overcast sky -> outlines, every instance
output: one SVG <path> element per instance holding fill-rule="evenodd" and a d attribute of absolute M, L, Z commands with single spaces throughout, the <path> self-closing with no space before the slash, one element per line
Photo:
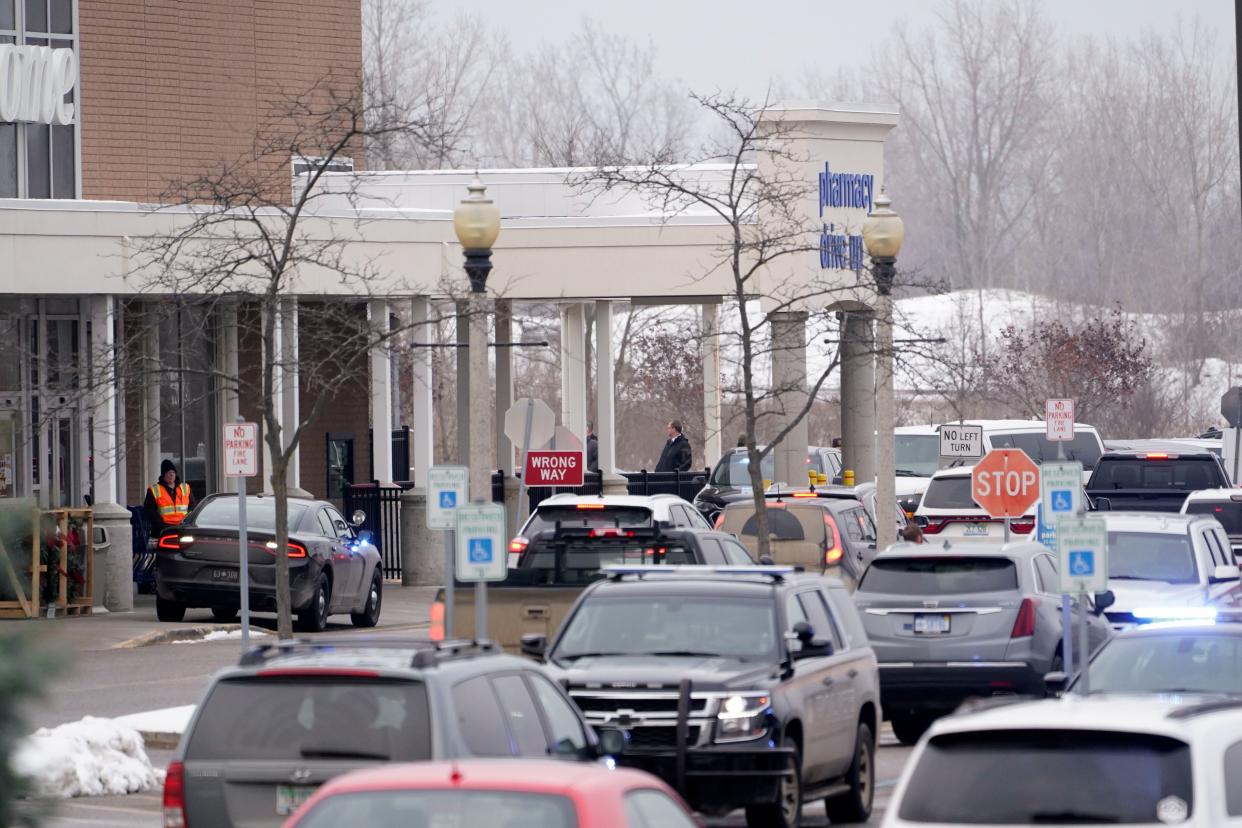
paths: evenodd
<path fill-rule="evenodd" d="M 682 79 L 688 88 L 700 91 L 737 90 L 750 97 L 763 97 L 770 77 L 797 81 L 807 69 L 815 67 L 830 75 L 840 66 L 865 67 L 876 44 L 880 43 L 895 22 L 904 18 L 912 27 L 931 20 L 936 0 L 765 0 L 745 4 L 732 0 L 596 0 L 578 4 L 557 0 L 436 0 L 441 14 L 454 10 L 481 14 L 489 23 L 505 30 L 514 46 L 523 51 L 543 41 L 563 39 L 576 28 L 583 17 L 590 17 L 607 29 L 655 42 L 663 76 Z M 1126 41 L 1146 28 L 1176 28 L 1180 16 L 1188 22 L 1195 14 L 1218 35 L 1220 49 L 1231 49 L 1235 35 L 1231 0 L 1039 0 L 1050 20 L 1065 34 L 1111 35 Z"/>

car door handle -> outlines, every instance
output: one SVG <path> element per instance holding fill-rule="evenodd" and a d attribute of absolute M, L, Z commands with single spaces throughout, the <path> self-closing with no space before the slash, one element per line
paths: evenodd
<path fill-rule="evenodd" d="M 823 686 L 828 687 L 834 685 L 835 679 L 831 677 L 824 677 L 821 682 Z"/>
<path fill-rule="evenodd" d="M 858 674 L 858 670 L 851 668 L 848 672 L 847 676 L 851 679 L 857 678 Z"/>

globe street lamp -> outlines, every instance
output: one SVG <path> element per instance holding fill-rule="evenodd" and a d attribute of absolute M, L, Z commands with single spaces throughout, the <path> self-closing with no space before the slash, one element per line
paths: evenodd
<path fill-rule="evenodd" d="M 883 190 L 874 200 L 874 207 L 865 220 L 862 232 L 864 244 L 871 261 L 871 268 L 877 294 L 878 314 L 876 340 L 878 353 L 875 400 L 876 406 L 877 453 L 876 462 L 876 513 L 877 549 L 882 550 L 896 541 L 895 447 L 894 443 L 895 421 L 893 383 L 892 290 L 896 269 L 895 263 L 904 239 L 904 224 L 900 216 L 891 209 L 891 200 Z"/>
<path fill-rule="evenodd" d="M 490 396 L 487 331 L 488 327 L 488 305 L 486 295 L 486 281 L 492 269 L 491 248 L 500 233 L 500 214 L 495 204 L 486 195 L 486 188 L 477 176 L 467 187 L 469 195 L 458 204 L 453 213 L 454 231 L 463 249 L 465 260 L 464 268 L 469 279 L 471 290 L 467 307 L 469 331 L 469 376 L 468 380 L 470 411 L 468 420 L 470 497 L 473 501 L 491 501 L 491 465 L 488 449 L 488 403 Z"/>

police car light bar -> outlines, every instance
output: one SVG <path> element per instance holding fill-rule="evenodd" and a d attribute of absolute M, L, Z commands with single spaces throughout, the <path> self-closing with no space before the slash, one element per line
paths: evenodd
<path fill-rule="evenodd" d="M 1170 621 L 1216 621 L 1218 614 L 1218 609 L 1211 607 L 1161 607 L 1157 608 L 1138 608 L 1132 614 L 1135 619 L 1157 622 Z"/>

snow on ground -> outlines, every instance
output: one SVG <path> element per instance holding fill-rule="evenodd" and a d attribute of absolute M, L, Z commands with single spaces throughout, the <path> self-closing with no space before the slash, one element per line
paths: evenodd
<path fill-rule="evenodd" d="M 235 630 L 217 630 L 210 632 L 199 638 L 176 640 L 171 643 L 175 644 L 191 644 L 195 643 L 225 640 L 240 640 L 241 636 L 241 629 Z M 267 637 L 268 633 L 251 629 L 249 638 L 253 639 Z"/>
<path fill-rule="evenodd" d="M 145 733 L 166 733 L 179 734 L 184 732 L 195 709 L 195 705 L 181 706 L 150 711 L 119 717 L 113 720 L 116 724 Z"/>
<path fill-rule="evenodd" d="M 162 785 L 164 773 L 153 766 L 146 753 L 143 740 L 136 728 L 125 726 L 109 719 L 86 717 L 79 721 L 39 730 L 21 742 L 13 758 L 15 771 L 32 780 L 35 795 L 41 798 L 62 799 L 83 796 L 120 795 L 158 788 Z"/>

